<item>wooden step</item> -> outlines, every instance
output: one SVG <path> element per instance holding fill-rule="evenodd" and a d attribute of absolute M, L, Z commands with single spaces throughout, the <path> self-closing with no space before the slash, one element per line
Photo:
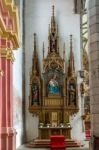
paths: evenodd
<path fill-rule="evenodd" d="M 27 146 L 25 147 L 34 148 L 49 148 L 50 146 L 50 139 L 34 139 L 36 140 L 29 142 L 31 143 L 24 144 Z M 65 140 L 66 144 L 66 147 L 70 147 L 68 148 L 73 147 L 82 147 L 83 145 L 84 144 L 80 144 L 82 143 L 71 139 L 67 139 Z"/>

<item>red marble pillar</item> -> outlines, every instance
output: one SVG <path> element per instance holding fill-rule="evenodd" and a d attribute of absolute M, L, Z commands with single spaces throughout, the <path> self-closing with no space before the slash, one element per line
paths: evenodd
<path fill-rule="evenodd" d="M 7 62 L 7 108 L 6 106 L 7 110 L 7 122 L 8 136 L 8 150 L 15 150 L 15 142 L 16 132 L 14 128 L 13 127 L 13 74 L 12 69 L 13 65 L 10 59 L 8 59 Z"/>
<path fill-rule="evenodd" d="M 1 111 L 1 150 L 7 150 L 7 128 L 6 127 L 7 123 L 6 125 L 7 120 L 6 116 L 7 112 L 6 109 L 7 95 L 7 71 L 6 58 L 1 58 L 1 66 L 4 72 L 4 75 L 2 77 L 2 85 L 1 83 L 2 87 L 2 93 L 1 102 L 2 106 Z"/>
<path fill-rule="evenodd" d="M 12 122 L 12 114 L 13 116 L 12 105 L 13 105 L 11 101 L 12 99 L 12 91 L 13 93 L 12 88 L 12 64 L 10 60 L 7 60 L 7 126 L 10 127 L 13 125 Z"/>
<path fill-rule="evenodd" d="M 2 105 L 1 101 L 2 97 L 2 72 L 0 72 L 0 134 L 1 132 L 1 119 L 2 109 Z M 1 64 L 1 56 L 0 59 L 0 71 L 2 71 Z M 1 150 L 1 140 L 0 142 L 0 150 Z M 1 133 L 0 135 L 0 140 L 1 138 Z"/>
<path fill-rule="evenodd" d="M 4 69 L 4 74 L 2 78 L 2 97 L 1 102 L 2 106 L 1 113 L 1 148 L 0 150 L 15 150 L 16 148 L 15 142 L 16 132 L 14 128 L 13 127 L 13 89 L 12 80 L 13 82 L 12 73 L 12 64 L 11 60 L 4 57 L 2 57 L 1 60 L 1 64 L 3 71 Z"/>

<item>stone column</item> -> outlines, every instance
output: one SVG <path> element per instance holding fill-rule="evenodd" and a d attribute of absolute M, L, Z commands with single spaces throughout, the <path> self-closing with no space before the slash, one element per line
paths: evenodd
<path fill-rule="evenodd" d="M 2 90 L 2 96 L 0 102 L 2 106 L 1 111 L 1 120 L 0 118 L 1 122 L 1 148 L 2 150 L 6 150 L 7 148 L 7 131 L 6 124 L 7 120 L 6 116 L 7 112 L 6 108 L 7 104 L 6 106 L 7 100 L 7 86 L 6 88 L 7 84 L 7 71 L 6 58 L 1 58 L 1 66 L 4 72 L 4 74 L 2 78 L 2 83 L 1 84 L 2 88 L 1 86 Z"/>
<path fill-rule="evenodd" d="M 13 74 L 12 70 L 13 64 L 11 60 L 9 58 L 11 57 L 8 57 L 7 62 L 7 108 L 6 106 L 7 112 L 7 123 L 8 137 L 8 150 L 15 150 L 15 144 L 16 142 L 15 143 L 16 137 L 16 132 L 14 128 L 13 127 Z"/>
<path fill-rule="evenodd" d="M 89 63 L 90 71 L 89 69 L 90 77 L 90 97 L 91 113 L 91 125 L 92 133 L 92 137 L 96 137 L 99 138 L 99 0 L 89 0 L 88 16 L 89 30 Z M 95 140 L 94 140 L 91 145 L 95 145 Z M 95 147 L 91 148 L 94 149 L 94 148 Z"/>
<path fill-rule="evenodd" d="M 12 73 L 12 67 L 13 63 L 12 62 L 13 58 L 13 54 L 11 50 L 7 50 L 3 49 L 1 51 L 1 67 L 4 72 L 4 76 L 3 74 L 1 82 L 1 87 L 2 91 L 1 89 L 0 105 L 1 109 L 0 112 L 1 110 L 0 117 L 0 146 L 1 150 L 14 150 L 16 149 L 15 140 L 16 136 L 16 132 L 14 128 L 13 127 L 13 87 L 12 80 L 13 82 Z M 5 46 L 6 48 L 6 45 Z"/>
<path fill-rule="evenodd" d="M 1 56 L 0 59 L 0 99 L 2 99 L 2 81 L 3 71 L 1 65 Z M 2 104 L 1 104 L 0 105 L 0 131 L 1 129 L 1 116 L 2 108 Z M 0 142 L 0 150 L 1 148 L 1 140 Z M 0 140 L 1 138 L 1 134 L 0 135 Z M 0 100 L 0 104 L 1 102 Z M 0 132 L 1 133 L 1 130 Z"/>

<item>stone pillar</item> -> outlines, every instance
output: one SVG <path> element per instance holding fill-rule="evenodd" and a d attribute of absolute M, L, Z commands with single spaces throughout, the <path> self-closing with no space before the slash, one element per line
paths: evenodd
<path fill-rule="evenodd" d="M 7 123 L 8 137 L 8 150 L 15 150 L 16 148 L 16 141 L 15 143 L 16 137 L 16 132 L 14 128 L 13 127 L 13 74 L 12 70 L 13 64 L 11 60 L 9 59 L 7 59 L 7 108 L 6 106 L 7 112 Z"/>
<path fill-rule="evenodd" d="M 91 113 L 91 121 L 92 137 L 96 137 L 98 137 L 99 139 L 99 0 L 89 0 L 88 16 L 89 30 L 89 57 L 90 77 L 90 97 Z M 94 150 L 95 140 L 95 138 L 94 139 L 94 140 L 91 145 L 92 145 L 92 149 Z M 99 150 L 99 147 L 98 148 Z"/>
<path fill-rule="evenodd" d="M 2 91 L 1 96 L 2 96 L 0 100 L 1 107 L 0 120 L 0 145 L 1 150 L 15 150 L 16 148 L 15 142 L 16 132 L 14 128 L 13 127 L 13 90 L 12 79 L 13 81 L 12 74 L 12 62 L 9 58 L 9 56 L 5 57 L 2 57 L 1 55 L 1 68 L 3 69 L 4 73 L 3 77 L 2 75 L 1 87 Z"/>
<path fill-rule="evenodd" d="M 2 81 L 3 71 L 1 67 L 1 56 L 0 59 L 0 99 L 2 99 Z M 0 134 L 1 132 L 1 116 L 2 112 L 1 114 L 2 110 L 2 103 L 0 106 Z M 0 150 L 1 148 L 1 140 L 0 142 Z M 1 138 L 1 133 L 0 135 L 0 140 Z M 1 100 L 0 102 L 1 104 Z"/>
<path fill-rule="evenodd" d="M 3 68 L 4 74 L 2 78 L 2 83 L 1 84 L 2 88 L 1 86 L 2 90 L 2 94 L 1 101 L 0 102 L 2 106 L 1 111 L 1 149 L 4 150 L 5 149 L 6 150 L 7 148 L 7 143 L 6 145 L 7 141 L 7 134 L 6 123 L 7 119 L 6 116 L 7 112 L 6 109 L 7 95 L 7 89 L 6 85 L 7 81 L 7 69 L 6 62 L 6 58 L 1 58 L 1 67 Z"/>

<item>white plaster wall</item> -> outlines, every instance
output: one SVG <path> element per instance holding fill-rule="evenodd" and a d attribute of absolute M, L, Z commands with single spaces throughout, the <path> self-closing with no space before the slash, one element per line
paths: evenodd
<path fill-rule="evenodd" d="M 13 118 L 14 122 L 13 120 L 14 129 L 15 128 L 17 133 L 16 136 L 16 147 L 20 146 L 22 142 L 22 133 L 23 131 L 22 122 L 23 124 L 22 119 L 23 121 L 22 116 L 22 49 L 18 49 L 18 51 L 14 52 L 14 55 L 16 59 L 13 65 L 13 110 L 14 110 L 13 114 L 14 120 Z"/>
<path fill-rule="evenodd" d="M 38 136 L 38 119 L 37 117 L 33 117 L 32 114 L 30 114 L 28 110 L 29 104 L 29 86 L 30 74 L 32 65 L 33 45 L 33 34 L 34 32 L 37 33 L 37 41 L 38 53 L 40 61 L 40 67 L 42 70 L 42 50 L 43 40 L 45 43 L 45 51 L 46 49 L 45 55 L 47 54 L 48 40 L 48 24 L 50 23 L 50 19 L 52 14 L 52 7 L 53 3 L 55 6 L 55 10 L 56 18 L 59 28 L 60 48 L 61 54 L 62 52 L 63 44 L 65 41 L 66 45 L 66 55 L 70 54 L 69 53 L 69 35 L 72 34 L 73 36 L 73 46 L 75 58 L 76 71 L 81 69 L 80 56 L 80 16 L 76 14 L 73 13 L 73 0 L 25 0 L 26 3 L 25 8 L 25 57 L 26 69 L 25 71 L 26 75 L 25 79 L 26 79 L 26 120 L 27 140 L 29 141 Z M 73 137 L 80 137 L 75 135 L 78 133 L 82 136 L 81 133 L 82 133 L 81 124 L 80 113 L 77 114 L 76 118 L 78 121 L 75 120 L 74 124 L 76 124 L 76 128 L 73 128 L 73 133 L 72 131 Z"/>
<path fill-rule="evenodd" d="M 16 130 L 17 134 L 16 135 L 16 147 L 20 146 L 22 143 L 23 127 L 23 122 L 22 107 L 22 100 L 23 102 L 22 95 L 22 56 L 23 52 L 22 43 L 22 8 L 23 8 L 22 4 L 22 0 L 20 1 L 16 1 L 16 5 L 18 6 L 19 14 L 20 26 L 19 24 L 20 29 L 19 27 L 20 31 L 20 48 L 14 51 L 14 54 L 15 60 L 13 64 L 13 125 Z"/>

